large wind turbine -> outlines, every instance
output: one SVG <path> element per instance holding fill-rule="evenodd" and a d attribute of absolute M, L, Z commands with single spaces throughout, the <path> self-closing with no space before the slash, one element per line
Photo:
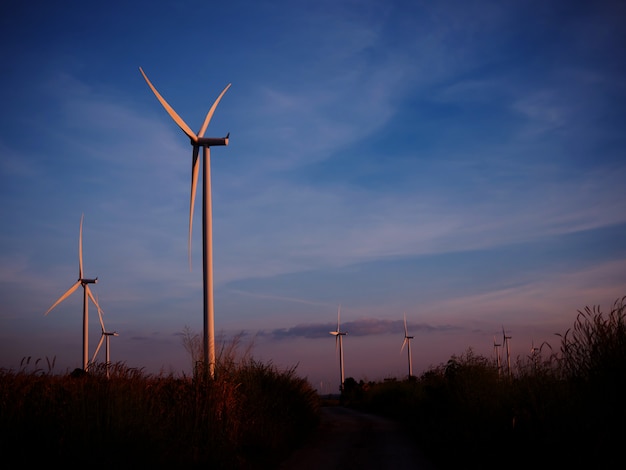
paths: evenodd
<path fill-rule="evenodd" d="M 343 358 L 342 337 L 348 333 L 346 332 L 342 332 L 340 328 L 340 305 L 338 308 L 338 314 L 337 331 L 331 331 L 330 334 L 336 336 L 336 351 L 338 350 L 339 354 L 340 374 L 340 391 L 343 392 L 344 382 L 344 371 Z"/>
<path fill-rule="evenodd" d="M 89 288 L 89 284 L 94 284 L 98 281 L 97 277 L 93 279 L 85 278 L 83 274 L 82 241 L 82 230 L 84 214 L 81 217 L 79 236 L 79 249 L 78 253 L 79 257 L 79 276 L 77 281 L 43 314 L 46 315 L 53 309 L 69 296 L 80 286 L 82 286 L 84 291 L 83 298 L 83 370 L 87 371 L 89 362 L 88 351 L 88 299 L 91 299 L 99 310 L 99 307 L 97 302 Z"/>
<path fill-rule="evenodd" d="M 203 185 L 203 213 L 202 217 L 203 233 L 203 280 L 204 308 L 204 329 L 203 342 L 204 366 L 208 364 L 210 376 L 214 376 L 215 359 L 214 326 L 213 277 L 212 248 L 212 214 L 210 164 L 210 146 L 226 146 L 229 142 L 229 134 L 222 138 L 205 138 L 204 134 L 217 106 L 225 93 L 232 84 L 226 86 L 211 107 L 197 135 L 191 130 L 183 120 L 159 93 L 149 80 L 140 66 L 140 72 L 156 97 L 174 121 L 190 139 L 193 148 L 192 157 L 192 174 L 190 204 L 189 231 L 188 249 L 190 269 L 191 269 L 191 247 L 193 214 L 199 167 L 199 149 L 202 148 L 204 160 Z"/>
<path fill-rule="evenodd" d="M 101 347 L 103 342 L 105 342 L 105 356 L 106 360 L 105 364 L 106 372 L 106 377 L 109 378 L 110 362 L 110 349 L 109 344 L 111 336 L 119 336 L 118 332 L 110 332 L 106 331 L 103 320 L 102 312 L 101 308 L 97 306 L 98 313 L 101 326 L 101 337 L 97 347 L 92 358 L 91 363 L 93 364 Z"/>
<path fill-rule="evenodd" d="M 414 337 L 408 335 L 408 332 L 406 318 L 406 314 L 404 314 L 404 330 L 405 334 L 403 343 L 401 349 L 402 352 L 406 344 L 408 351 L 408 359 L 409 375 L 408 377 L 410 380 L 413 375 L 412 370 L 411 344 L 410 343 Z"/>

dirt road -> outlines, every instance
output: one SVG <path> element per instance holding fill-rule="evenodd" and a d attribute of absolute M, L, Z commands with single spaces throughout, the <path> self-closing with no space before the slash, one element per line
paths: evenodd
<path fill-rule="evenodd" d="M 367 470 L 400 469 L 433 470 L 433 466 L 424 458 L 396 423 L 380 417 L 362 413 L 340 406 L 330 406 L 321 408 L 321 423 L 319 429 L 304 447 L 295 451 L 279 469 L 284 470 L 302 470 L 363 469 Z"/>

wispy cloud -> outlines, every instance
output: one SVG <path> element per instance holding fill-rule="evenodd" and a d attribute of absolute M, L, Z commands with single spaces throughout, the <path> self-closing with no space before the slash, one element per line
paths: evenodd
<path fill-rule="evenodd" d="M 388 320 L 371 318 L 366 318 L 360 320 L 344 322 L 341 326 L 341 331 L 347 332 L 348 335 L 360 337 L 365 336 L 391 334 L 404 334 L 404 324 L 403 320 L 392 321 Z M 332 323 L 323 323 L 319 324 L 303 324 L 288 328 L 284 328 L 269 330 L 265 330 L 258 333 L 260 337 L 268 336 L 275 339 L 281 339 L 293 337 L 316 338 L 329 337 L 329 331 L 336 331 L 337 325 Z M 411 333 L 416 332 L 441 332 L 458 330 L 461 328 L 450 325 L 442 325 L 436 326 L 420 323 L 413 323 L 407 322 L 407 327 Z"/>
<path fill-rule="evenodd" d="M 401 334 L 401 312 L 415 313 L 411 324 L 431 341 L 439 329 L 449 342 L 488 332 L 504 320 L 562 320 L 558 313 L 589 299 L 615 295 L 624 279 L 622 236 L 626 222 L 626 191 L 623 184 L 624 65 L 617 60 L 616 45 L 624 42 L 622 7 L 611 1 L 565 8 L 552 2 L 442 1 L 437 3 L 324 0 L 303 8 L 303 2 L 237 2 L 209 7 L 223 19 L 206 30 L 130 7 L 122 15 L 99 15 L 98 28 L 78 42 L 69 40 L 76 23 L 94 18 L 89 8 L 67 14 L 63 8 L 12 11 L 1 48 L 8 53 L 0 90 L 6 109 L 0 130 L 0 216 L 0 315 L 14 326 L 6 343 L 21 349 L 10 337 L 35 326 L 50 335 L 44 342 L 54 349 L 66 347 L 69 329 L 80 326 L 80 298 L 68 300 L 67 312 L 41 322 L 43 312 L 76 278 L 78 223 L 84 212 L 84 252 L 86 271 L 101 279 L 95 288 L 114 328 L 124 326 L 117 350 L 144 358 L 167 343 L 163 357 L 177 354 L 171 332 L 201 323 L 202 295 L 200 196 L 195 207 L 191 272 L 187 260 L 191 149 L 189 142 L 151 93 L 136 67 L 144 65 L 155 85 L 193 129 L 198 129 L 213 99 L 225 84 L 233 82 L 208 129 L 217 136 L 231 131 L 230 145 L 211 152 L 215 297 L 219 328 L 264 332 L 265 346 L 282 337 L 273 353 L 292 359 L 294 344 L 311 343 L 310 337 L 329 338 L 338 303 L 346 307 L 345 327 L 365 352 L 373 335 Z M 170 40 L 163 42 L 161 25 L 170 24 Z M 400 344 L 388 336 L 395 362 Z M 189 44 L 202 44 L 203 61 Z M 12 34 L 25 28 L 44 36 Z"/>

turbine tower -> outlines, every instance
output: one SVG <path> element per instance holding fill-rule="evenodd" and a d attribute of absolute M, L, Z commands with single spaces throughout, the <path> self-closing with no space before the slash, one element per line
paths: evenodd
<path fill-rule="evenodd" d="M 535 367 L 536 368 L 540 359 L 541 349 L 541 347 L 538 348 L 534 346 L 534 340 L 531 340 L 530 357 L 534 368 Z"/>
<path fill-rule="evenodd" d="M 500 375 L 501 371 L 501 363 L 500 352 L 499 348 L 502 344 L 496 343 L 495 336 L 494 334 L 493 340 L 494 352 L 496 356 L 497 366 L 498 375 Z"/>
<path fill-rule="evenodd" d="M 507 336 L 505 333 L 504 327 L 502 327 L 503 339 L 503 347 L 506 347 L 507 361 L 507 370 L 509 377 L 511 374 L 510 351 L 510 346 L 509 341 L 512 337 L 511 336 Z"/>
<path fill-rule="evenodd" d="M 408 352 L 408 360 L 409 380 L 413 375 L 412 368 L 411 345 L 411 340 L 415 337 L 411 336 L 408 336 L 408 332 L 406 318 L 406 312 L 404 315 L 404 330 L 405 334 L 403 343 L 401 349 L 401 353 L 404 348 L 406 344 Z"/>
<path fill-rule="evenodd" d="M 79 233 L 79 249 L 78 253 L 79 257 L 79 273 L 78 280 L 43 314 L 46 315 L 64 300 L 70 296 L 79 286 L 82 286 L 84 291 L 83 296 L 83 347 L 82 362 L 84 371 L 88 370 L 89 361 L 88 352 L 88 301 L 90 298 L 99 310 L 98 304 L 91 291 L 88 285 L 97 283 L 97 277 L 93 279 L 84 277 L 83 272 L 82 241 L 82 230 L 84 214 L 81 217 Z"/>
<path fill-rule="evenodd" d="M 119 336 L 118 332 L 110 332 L 106 331 L 103 320 L 101 307 L 97 306 L 98 313 L 101 326 L 101 337 L 97 347 L 92 358 L 91 363 L 93 364 L 101 347 L 103 342 L 105 342 L 105 356 L 106 360 L 105 364 L 106 372 L 106 377 L 109 378 L 110 374 L 110 347 L 109 342 L 111 336 Z"/>
<path fill-rule="evenodd" d="M 212 244 L 212 213 L 210 163 L 210 146 L 227 146 L 229 142 L 229 134 L 222 138 L 208 138 L 203 136 L 217 106 L 226 92 L 232 84 L 226 86 L 211 107 L 197 135 L 191 130 L 183 120 L 158 92 L 140 66 L 140 71 L 151 90 L 172 119 L 190 139 L 193 148 L 192 155 L 192 174 L 190 204 L 188 251 L 190 268 L 191 270 L 191 247 L 193 214 L 199 167 L 199 149 L 202 148 L 204 160 L 203 183 L 203 213 L 202 217 L 203 235 L 203 293 L 204 303 L 203 307 L 204 319 L 203 344 L 204 367 L 208 366 L 208 372 L 213 378 L 215 365 L 214 318 L 213 279 Z"/>
<path fill-rule="evenodd" d="M 336 336 L 336 349 L 339 353 L 340 375 L 340 391 L 343 392 L 344 384 L 344 371 L 343 358 L 342 337 L 348 333 L 346 332 L 342 332 L 340 328 L 340 305 L 338 308 L 338 314 L 337 331 L 331 331 L 330 334 Z"/>

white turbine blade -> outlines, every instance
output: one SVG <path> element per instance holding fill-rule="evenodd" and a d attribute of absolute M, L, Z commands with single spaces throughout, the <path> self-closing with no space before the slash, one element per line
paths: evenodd
<path fill-rule="evenodd" d="M 205 132 L 217 106 L 228 89 L 230 88 L 231 84 L 228 84 L 221 93 L 218 97 L 213 104 L 206 117 L 201 129 L 198 134 L 198 137 L 203 137 Z"/>
<path fill-rule="evenodd" d="M 404 314 L 404 323 L 405 337 L 408 336 L 408 332 L 406 318 L 406 314 Z"/>
<path fill-rule="evenodd" d="M 52 310 L 59 304 L 68 297 L 81 285 L 81 281 L 79 279 L 75 284 L 62 295 L 45 313 L 44 315 L 46 315 Z"/>
<path fill-rule="evenodd" d="M 96 307 L 100 314 L 101 310 L 100 307 L 97 301 L 89 288 L 88 284 L 85 284 L 85 288 L 89 298 L 90 298 Z"/>
<path fill-rule="evenodd" d="M 94 363 L 95 361 L 95 359 L 100 349 L 105 338 L 105 336 L 106 335 L 102 334 L 100 340 L 92 358 L 91 362 Z"/>
<path fill-rule="evenodd" d="M 98 303 L 96 297 L 96 301 L 94 302 L 97 308 L 99 320 L 101 325 L 101 329 L 103 334 L 105 333 L 105 326 L 104 326 L 102 314 L 103 312 Z M 88 289 L 88 294 L 91 295 L 91 291 L 89 290 Z"/>
<path fill-rule="evenodd" d="M 337 332 L 340 332 L 340 305 L 338 308 L 338 317 Z"/>
<path fill-rule="evenodd" d="M 192 230 L 193 216 L 197 186 L 198 177 L 199 169 L 199 161 L 198 154 L 199 148 L 195 145 L 193 149 L 192 166 L 192 179 L 191 184 L 190 203 L 189 226 L 188 253 L 190 271 L 191 269 L 191 256 L 192 234 Z M 206 158 L 205 160 L 205 166 L 207 163 Z"/>
<path fill-rule="evenodd" d="M 83 279 L 83 266 L 82 245 L 82 231 L 84 215 L 82 213 L 81 218 L 79 233 L 79 279 Z"/>
<path fill-rule="evenodd" d="M 187 125 L 184 121 L 166 101 L 159 93 L 149 80 L 141 67 L 139 67 L 140 71 L 142 74 L 145 80 L 157 98 L 170 116 L 183 131 L 187 136 L 195 142 L 197 142 L 198 138 L 195 134 Z"/>
<path fill-rule="evenodd" d="M 402 352 L 405 346 L 406 345 L 408 340 L 407 337 L 405 337 L 403 343 L 402 342 L 401 352 Z"/>

